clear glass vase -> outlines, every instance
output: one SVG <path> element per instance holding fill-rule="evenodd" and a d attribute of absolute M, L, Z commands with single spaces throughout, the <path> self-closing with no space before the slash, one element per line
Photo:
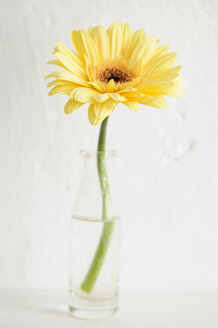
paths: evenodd
<path fill-rule="evenodd" d="M 116 166 L 116 155 L 115 151 L 101 152 L 80 151 L 83 161 L 83 167 L 80 185 L 76 199 L 71 221 L 70 242 L 70 275 L 69 298 L 69 309 L 74 316 L 85 319 L 94 319 L 103 318 L 116 312 L 118 305 L 119 254 L 120 252 L 120 221 L 118 204 Z M 99 177 L 99 159 L 103 164 L 104 174 Z"/>

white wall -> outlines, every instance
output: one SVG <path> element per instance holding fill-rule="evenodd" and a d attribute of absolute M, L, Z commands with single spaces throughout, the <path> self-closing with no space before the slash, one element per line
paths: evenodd
<path fill-rule="evenodd" d="M 121 288 L 167 289 L 218 289 L 218 204 L 217 200 L 218 184 L 217 178 L 218 162 L 218 100 L 217 95 L 218 55 L 217 36 L 218 2 L 214 0 L 134 0 L 53 0 L 1 1 L 1 24 L 0 37 L 1 59 L 1 100 L 0 141 L 1 145 L 0 224 L 0 287 L 67 287 L 67 240 L 69 219 L 76 193 L 80 168 L 77 153 L 80 148 L 95 149 L 99 128 L 88 124 L 87 109 L 81 109 L 69 116 L 63 114 L 63 107 L 66 101 L 65 97 L 60 95 L 48 97 L 44 75 L 54 68 L 45 66 L 46 61 L 52 59 L 52 50 L 57 39 L 71 48 L 69 31 L 99 24 L 109 26 L 113 21 L 128 22 L 133 29 L 143 28 L 161 40 L 161 44 L 171 44 L 171 51 L 178 51 L 185 87 L 185 96 L 179 100 L 168 100 L 168 109 L 163 111 L 144 107 L 137 114 L 119 107 L 111 117 L 108 135 L 108 148 L 117 149 L 120 161 L 120 192 L 123 227 Z"/>

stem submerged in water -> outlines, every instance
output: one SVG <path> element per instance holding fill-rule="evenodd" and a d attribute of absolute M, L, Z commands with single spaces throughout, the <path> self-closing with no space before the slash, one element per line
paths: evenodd
<path fill-rule="evenodd" d="M 80 287 L 84 291 L 90 294 L 95 284 L 104 262 L 108 249 L 112 235 L 114 227 L 114 222 L 112 221 L 110 222 L 105 222 L 97 248 L 94 256 L 88 271 Z M 106 132 L 108 120 L 108 116 L 102 123 L 101 125 L 98 143 L 97 163 L 98 169 L 99 179 L 101 188 L 102 196 L 102 221 L 108 221 L 110 218 L 110 193 L 107 173 L 106 168 L 106 156 L 105 152 L 106 138 Z"/>

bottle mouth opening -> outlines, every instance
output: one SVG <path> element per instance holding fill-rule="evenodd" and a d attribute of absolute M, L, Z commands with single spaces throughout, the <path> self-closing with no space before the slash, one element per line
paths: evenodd
<path fill-rule="evenodd" d="M 100 154 L 106 154 L 104 155 L 109 156 L 111 157 L 116 156 L 116 151 L 114 150 L 99 151 L 95 150 L 87 150 L 83 149 L 79 151 L 79 154 L 83 156 L 90 157 L 95 157 Z"/>

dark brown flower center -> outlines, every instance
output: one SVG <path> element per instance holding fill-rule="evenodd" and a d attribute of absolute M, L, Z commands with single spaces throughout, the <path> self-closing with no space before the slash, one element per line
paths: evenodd
<path fill-rule="evenodd" d="M 123 83 L 127 82 L 132 81 L 133 78 L 131 74 L 122 69 L 114 67 L 108 67 L 98 72 L 97 77 L 100 81 L 107 84 L 111 80 L 113 79 L 115 83 Z"/>

